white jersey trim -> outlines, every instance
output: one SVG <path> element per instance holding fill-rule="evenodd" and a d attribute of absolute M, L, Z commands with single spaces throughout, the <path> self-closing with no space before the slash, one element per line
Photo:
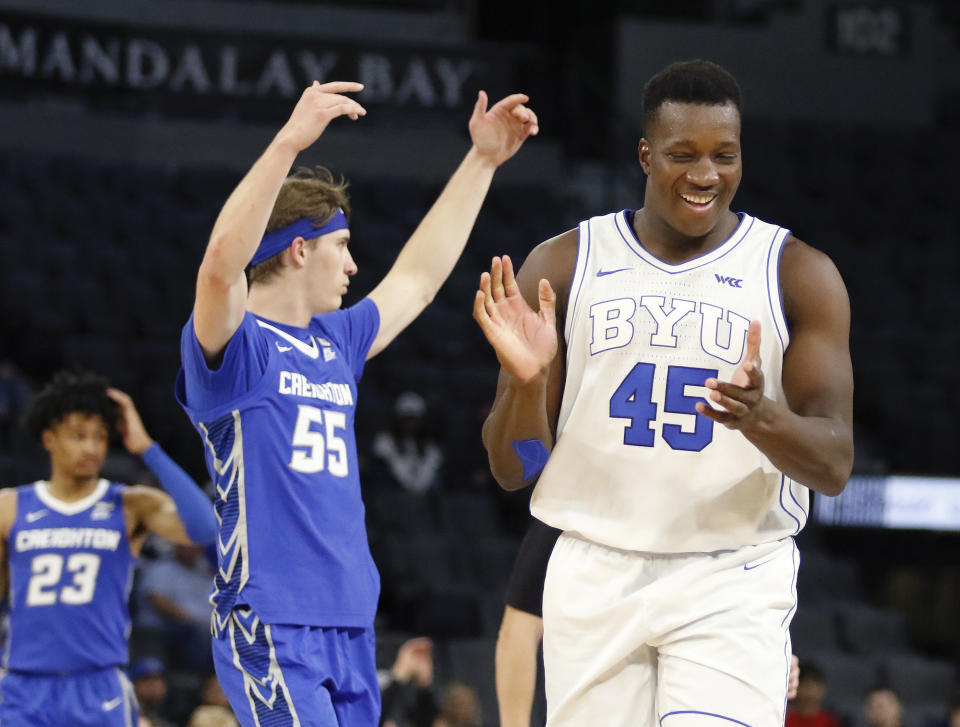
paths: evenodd
<path fill-rule="evenodd" d="M 669 264 L 656 257 L 646 250 L 638 239 L 627 218 L 627 210 L 623 210 L 615 216 L 616 227 L 621 237 L 631 251 L 654 268 L 669 274 L 675 274 L 689 271 L 715 262 L 730 252 L 742 242 L 754 224 L 755 218 L 745 213 L 741 213 L 740 223 L 728 239 L 712 250 L 702 255 L 678 264 Z"/>
<path fill-rule="evenodd" d="M 578 248 L 574 275 L 571 281 L 564 327 L 565 338 L 569 341 L 571 337 L 573 323 L 575 322 L 580 293 L 583 286 L 586 271 L 590 254 L 590 220 L 580 222 L 578 234 Z M 570 300 L 573 300 L 572 306 Z"/>
<path fill-rule="evenodd" d="M 787 237 L 791 234 L 788 229 L 780 228 L 775 235 L 768 252 L 767 267 L 767 284 L 768 299 L 771 313 L 781 345 L 781 349 L 784 353 L 789 343 L 789 330 L 786 320 L 783 305 L 782 291 L 779 276 L 779 265 L 783 247 Z"/>
<path fill-rule="evenodd" d="M 797 499 L 794 488 L 798 484 L 781 473 L 781 482 L 779 496 L 779 502 L 781 507 L 786 514 L 797 523 L 797 527 L 792 535 L 798 534 L 806 524 L 808 517 L 807 511 Z M 799 516 L 788 507 L 787 503 L 784 499 L 784 493 L 785 489 L 789 494 L 790 499 L 796 505 L 800 512 Z"/>
<path fill-rule="evenodd" d="M 74 502 L 65 502 L 57 498 L 49 492 L 49 485 L 47 481 L 40 480 L 35 483 L 35 492 L 39 500 L 49 508 L 63 515 L 75 515 L 91 507 L 105 495 L 109 485 L 109 481 L 105 479 L 100 479 L 93 492 L 82 499 Z"/>
<path fill-rule="evenodd" d="M 311 346 L 281 329 L 258 318 L 256 322 L 262 328 L 268 329 L 293 346 L 299 351 L 312 359 L 317 359 L 321 353 L 315 337 L 311 335 L 310 337 L 312 346 Z"/>
<path fill-rule="evenodd" d="M 136 727 L 133 723 L 133 706 L 136 702 L 136 696 L 132 684 L 129 680 L 124 672 L 116 667 L 114 671 L 120 686 L 123 704 L 125 723 L 125 727 Z"/>

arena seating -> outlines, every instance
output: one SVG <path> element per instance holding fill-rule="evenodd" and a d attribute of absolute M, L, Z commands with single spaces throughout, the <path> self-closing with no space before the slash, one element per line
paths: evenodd
<path fill-rule="evenodd" d="M 960 298 L 955 294 L 960 258 L 950 186 L 951 159 L 940 151 L 958 142 L 949 133 L 750 122 L 745 150 L 745 176 L 736 207 L 786 226 L 834 259 L 849 289 L 853 313 L 852 344 L 856 379 L 855 426 L 873 459 L 858 459 L 858 468 L 938 474 L 955 471 L 958 390 L 950 379 L 960 344 L 954 329 L 960 314 Z M 37 384 L 64 364 L 96 368 L 134 396 L 153 435 L 199 479 L 204 479 L 199 441 L 173 399 L 179 333 L 190 312 L 196 270 L 217 211 L 239 176 L 233 171 L 136 167 L 76 158 L 48 158 L 11 153 L 0 155 L 0 267 L 4 272 L 0 295 L 0 350 Z M 472 488 L 454 465 L 436 496 L 422 499 L 372 486 L 366 493 L 372 547 L 384 576 L 381 658 L 406 635 L 428 631 L 441 638 L 447 673 L 457 678 L 492 679 L 492 651 L 504 584 L 517 546 L 524 502 Z M 421 391 L 440 420 L 449 462 L 481 461 L 477 411 L 494 394 L 497 362 L 469 317 L 476 281 L 494 254 L 510 253 L 519 263 L 534 244 L 575 225 L 580 205 L 566 196 L 561 180 L 544 180 L 540 185 L 494 185 L 463 259 L 426 313 L 399 338 L 388 353 L 367 365 L 357 424 L 361 450 L 381 426 L 394 396 L 407 388 Z M 882 675 L 897 685 L 910 708 L 924 714 L 947 698 L 944 691 L 956 677 L 951 666 L 913 654 L 900 616 L 869 606 L 854 561 L 813 549 L 805 551 L 799 586 L 802 600 L 793 631 L 796 652 L 816 659 L 827 674 L 836 704 L 847 710 L 863 689 Z M 360 268 L 349 303 L 378 280 L 439 190 L 435 185 L 357 178 L 351 182 L 354 211 L 352 250 Z M 42 456 L 26 445 L 0 454 L 2 485 L 40 474 Z M 479 686 L 488 720 L 495 718 L 490 681 Z M 877 154 L 894 140 L 897 153 Z"/>

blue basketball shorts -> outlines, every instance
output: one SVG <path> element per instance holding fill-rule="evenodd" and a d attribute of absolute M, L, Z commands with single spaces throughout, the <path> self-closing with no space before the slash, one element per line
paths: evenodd
<path fill-rule="evenodd" d="M 7 672 L 0 679 L 0 724 L 4 727 L 62 727 L 66 725 L 73 727 L 136 727 L 139 719 L 139 711 L 132 687 L 125 673 L 121 669 L 113 667 L 65 675 L 33 674 L 18 672 Z"/>
<path fill-rule="evenodd" d="M 262 623 L 253 611 L 244 607 L 237 607 L 232 611 L 222 634 L 213 638 L 213 655 L 216 674 L 242 727 L 377 727 L 381 708 L 375 661 L 375 635 L 372 628 L 333 628 Z"/>

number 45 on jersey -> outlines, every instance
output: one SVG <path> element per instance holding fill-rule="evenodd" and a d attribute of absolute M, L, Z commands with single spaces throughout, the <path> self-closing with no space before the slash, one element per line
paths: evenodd
<path fill-rule="evenodd" d="M 693 415 L 695 424 L 693 432 L 684 432 L 679 424 L 666 423 L 662 424 L 662 437 L 673 450 L 701 451 L 712 441 L 714 421 L 697 413 L 695 403 L 704 400 L 702 396 L 691 396 L 686 394 L 686 386 L 702 386 L 706 378 L 718 376 L 718 370 L 672 365 L 667 368 L 665 399 L 663 409 L 667 413 Z M 658 418 L 658 406 L 652 397 L 656 365 L 649 363 L 636 363 L 615 391 L 609 401 L 609 417 L 620 419 L 628 419 L 630 423 L 624 429 L 623 441 L 625 445 L 651 447 L 655 446 L 656 432 L 653 422 Z"/>

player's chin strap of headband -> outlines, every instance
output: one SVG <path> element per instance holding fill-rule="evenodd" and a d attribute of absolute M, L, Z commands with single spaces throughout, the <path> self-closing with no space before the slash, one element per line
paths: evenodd
<path fill-rule="evenodd" d="M 339 207 L 330 220 L 319 228 L 308 218 L 302 218 L 287 226 L 264 236 L 249 265 L 257 265 L 272 257 L 288 247 L 298 236 L 308 240 L 335 231 L 348 228 L 347 218 Z"/>

